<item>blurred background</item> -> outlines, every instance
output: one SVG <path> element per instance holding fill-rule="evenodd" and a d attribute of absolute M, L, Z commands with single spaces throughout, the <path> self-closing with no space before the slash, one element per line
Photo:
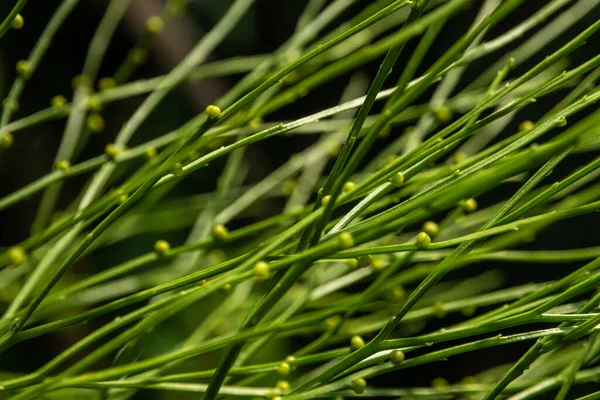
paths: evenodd
<path fill-rule="evenodd" d="M 12 120 L 16 120 L 48 107 L 52 98 L 57 95 L 72 99 L 72 79 L 80 73 L 90 40 L 107 4 L 105 0 L 82 0 L 60 30 L 38 69 L 28 81 Z M 237 56 L 266 54 L 274 51 L 293 33 L 298 17 L 306 5 L 306 0 L 257 0 L 251 10 L 211 55 L 208 62 Z M 153 38 L 146 59 L 135 71 L 129 81 L 166 74 L 179 62 L 205 33 L 211 29 L 231 4 L 232 0 L 188 0 L 184 10 L 165 26 L 164 32 Z M 65 126 L 65 119 L 58 119 L 16 132 L 14 146 L 0 156 L 0 198 L 50 172 Z M 177 128 L 227 92 L 243 75 L 237 74 L 185 83 L 167 97 L 133 137 L 131 146 L 144 142 Z M 530 343 L 456 356 L 446 362 L 430 365 L 374 380 L 374 384 L 400 386 L 406 381 L 414 385 L 430 385 L 432 371 L 452 382 L 495 365 L 516 360 Z M 25 26 L 20 31 L 10 30 L 0 41 L 0 99 L 6 95 L 15 77 L 15 65 L 19 59 L 26 59 L 48 20 L 60 2 L 55 0 L 29 2 L 24 10 Z M 0 370 L 29 372 L 39 367 L 63 349 L 117 315 L 109 314 L 89 322 L 17 345 L 0 358 Z M 182 244 L 191 226 L 185 222 L 167 232 L 142 232 L 89 254 L 75 265 L 72 280 L 144 253 L 160 237 L 176 245 Z M 144 37 L 146 20 L 164 8 L 164 0 L 133 0 L 111 43 L 98 77 L 112 76 L 132 50 Z M 317 140 L 314 134 L 273 138 L 249 147 L 246 158 L 247 174 L 245 183 L 257 182 L 289 158 Z M 337 104 L 344 88 L 356 73 L 369 79 L 375 76 L 380 58 L 315 90 L 297 102 L 266 117 L 266 121 L 292 120 Z M 597 245 L 599 217 L 588 215 L 559 223 L 543 233 L 529 248 L 555 249 Z M 561 276 L 575 265 L 537 266 L 512 264 L 508 267 L 489 262 L 451 276 L 447 280 L 493 271 L 501 286 L 548 280 Z M 101 154 L 106 144 L 112 142 L 122 125 L 143 101 L 143 95 L 105 105 L 102 112 L 107 127 L 101 134 L 92 136 L 77 158 L 81 161 Z M 212 306 L 204 303 L 163 325 L 139 346 L 144 355 L 158 354 L 169 348 L 194 327 L 199 317 Z M 0 247 L 10 246 L 27 238 L 41 197 L 36 194 L 28 200 L 0 213 Z M 200 173 L 193 174 L 173 189 L 166 200 L 173 201 L 212 192 L 225 161 L 219 160 Z M 478 10 L 476 6 L 448 21 L 424 62 L 421 72 L 444 53 L 467 29 Z M 598 19 L 600 11 L 597 7 L 563 35 L 518 68 L 509 76 L 516 76 L 541 60 Z M 566 92 L 559 91 L 538 101 L 512 120 L 506 129 L 512 133 L 524 119 L 535 120 L 564 96 Z M 245 219 L 237 220 L 231 227 L 257 221 L 280 212 L 285 200 L 282 196 L 274 196 L 252 207 Z M 522 7 L 488 32 L 485 38 L 493 38 L 515 25 L 544 5 L 545 1 L 526 1 Z M 482 58 L 469 66 L 457 89 L 465 88 L 468 81 L 522 42 L 518 40 L 506 48 Z M 77 197 L 89 176 L 67 180 L 59 199 L 58 210 L 66 210 Z M 598 55 L 600 40 L 596 35 L 568 58 L 572 66 Z M 482 206 L 493 204 L 513 193 L 521 183 L 508 183 L 478 199 Z M 411 39 L 385 87 L 390 87 L 396 81 L 417 41 Z M 595 155 L 585 154 L 580 157 L 569 157 L 553 175 L 554 180 Z M 276 341 L 274 352 L 286 355 L 315 337 L 307 334 L 305 342 Z M 351 18 L 371 2 L 358 1 L 324 31 Z M 379 141 L 375 150 L 379 150 L 403 132 L 407 125 L 393 128 L 389 138 Z M 135 399 L 171 398 L 168 393 L 140 391 Z M 13 297 L 16 286 L 1 289 L 0 309 L 7 306 L 5 299 Z M 121 174 L 111 186 L 128 176 L 137 164 L 131 163 L 120 168 Z M 0 16 L 7 15 L 14 1 L 1 1 Z M 211 354 L 203 367 L 208 367 L 218 360 L 218 354 Z M 191 208 L 185 219 L 194 221 L 199 210 Z M 442 325 L 460 321 L 460 316 L 450 316 Z M 589 393 L 590 387 L 580 386 L 573 393 Z M 426 329 L 434 329 L 440 322 L 433 320 L 428 322 Z M 179 398 L 197 398 L 182 393 Z M 425 97 L 418 101 L 424 103 L 429 99 Z"/>

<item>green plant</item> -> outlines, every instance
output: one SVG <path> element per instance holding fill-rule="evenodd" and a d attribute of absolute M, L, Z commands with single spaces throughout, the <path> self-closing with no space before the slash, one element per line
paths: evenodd
<path fill-rule="evenodd" d="M 0 199 L 0 211 L 9 210 L 37 193 L 43 194 L 28 237 L 0 251 L 0 284 L 4 312 L 0 321 L 0 351 L 9 355 L 20 344 L 108 316 L 115 318 L 90 330 L 31 372 L 2 371 L 0 396 L 16 399 L 57 398 L 131 398 L 142 391 L 177 398 L 185 391 L 210 400 L 218 396 L 305 399 L 342 396 L 440 398 L 539 398 L 550 393 L 558 399 L 570 398 L 580 387 L 590 400 L 600 395 L 589 383 L 599 379 L 600 247 L 547 248 L 544 239 L 526 247 L 538 233 L 557 231 L 560 221 L 573 220 L 580 226 L 600 208 L 599 165 L 600 113 L 595 105 L 599 98 L 600 54 L 573 62 L 600 28 L 599 18 L 547 52 L 549 44 L 587 15 L 600 15 L 598 0 L 551 0 L 507 29 L 501 24 L 525 8 L 525 0 L 379 0 L 364 4 L 354 0 L 309 0 L 291 37 L 270 54 L 204 62 L 254 5 L 254 0 L 235 0 L 217 23 L 170 73 L 152 79 L 129 81 L 144 60 L 151 42 L 136 44 L 111 78 L 99 77 L 100 64 L 109 53 L 109 44 L 130 2 L 111 0 L 93 37 L 70 103 L 62 95 L 52 98 L 47 109 L 10 121 L 29 78 L 44 74 L 38 68 L 53 38 L 80 1 L 62 0 L 27 60 L 18 61 L 18 75 L 5 99 L 0 126 L 1 158 L 11 151 L 25 129 L 53 119 L 67 119 L 64 133 L 51 172 Z M 130 148 L 132 137 L 143 135 L 144 123 L 172 91 L 185 81 L 240 73 L 246 74 L 223 96 L 178 129 Z M 311 134 L 312 144 L 258 181 L 245 184 L 246 150 L 275 137 Z M 356 73 L 340 96 L 340 104 L 290 121 L 273 121 L 274 112 L 300 104 L 312 91 L 372 61 L 381 62 L 371 81 Z M 508 364 L 499 356 L 489 366 L 458 371 L 463 377 L 450 384 L 435 373 L 418 367 L 500 346 L 524 344 L 529 347 Z M 105 130 L 104 108 L 114 102 L 140 95 L 146 96 L 101 155 L 78 161 L 89 134 Z M 81 276 L 78 265 L 103 247 L 159 233 L 138 256 Z M 494 262 L 502 272 L 512 265 L 564 265 L 556 280 L 539 267 L 535 283 L 510 284 L 498 270 L 479 272 L 475 267 Z M 216 189 L 195 189 L 202 194 L 174 200 L 170 195 L 189 176 L 217 170 Z M 90 179 L 61 218 L 51 222 L 65 180 L 87 174 Z M 470 12 L 477 12 L 470 27 L 438 57 L 428 59 L 445 26 L 460 26 Z M 159 35 L 185 6 L 184 0 L 168 0 L 162 14 L 146 21 L 147 35 Z M 0 26 L 0 38 L 11 28 L 23 28 L 36 5 L 19 0 Z M 486 57 L 495 61 L 475 77 L 469 68 Z M 433 385 L 425 387 L 402 377 L 414 370 Z M 188 237 L 183 241 L 172 232 L 184 228 Z M 395 83 L 389 76 L 403 64 Z M 393 377 L 393 384 L 383 384 L 379 377 Z"/>

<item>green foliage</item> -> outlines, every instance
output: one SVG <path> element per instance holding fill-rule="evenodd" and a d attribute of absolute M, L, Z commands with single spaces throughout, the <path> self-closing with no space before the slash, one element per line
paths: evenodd
<path fill-rule="evenodd" d="M 0 371 L 0 399 L 83 398 L 177 398 L 185 391 L 209 400 L 222 396 L 297 400 L 339 396 L 432 398 L 533 399 L 551 393 L 558 399 L 573 398 L 576 389 L 600 397 L 589 383 L 600 379 L 600 247 L 548 248 L 538 235 L 555 231 L 562 220 L 580 224 L 600 209 L 599 169 L 600 115 L 596 105 L 599 98 L 600 54 L 585 60 L 579 52 L 600 30 L 600 19 L 576 33 L 572 28 L 589 12 L 600 16 L 598 0 L 551 0 L 527 16 L 523 0 L 382 0 L 363 3 L 353 0 L 308 0 L 291 37 L 272 53 L 205 62 L 257 2 L 236 0 L 176 67 L 165 75 L 136 82 L 130 79 L 146 60 L 153 36 L 160 35 L 187 6 L 183 0 L 168 0 L 162 13 L 146 20 L 144 40 L 134 46 L 111 77 L 99 77 L 101 61 L 111 56 L 109 44 L 130 4 L 129 0 L 111 0 L 90 42 L 81 74 L 74 80 L 72 102 L 57 94 L 45 109 L 12 121 L 21 95 L 34 78 L 49 79 L 39 65 L 55 35 L 76 6 L 89 7 L 83 0 L 62 0 L 27 59 L 17 62 L 18 75 L 5 99 L 0 124 L 0 158 L 27 142 L 23 130 L 50 120 L 66 119 L 64 134 L 50 172 L 0 199 L 0 211 L 6 212 L 38 193 L 42 197 L 27 239 L 0 250 L 0 287 L 3 312 L 0 322 L 0 353 L 9 354 L 31 340 L 63 335 L 89 321 L 111 321 L 91 325 L 31 372 Z M 144 123 L 179 85 L 189 80 L 245 73 L 230 90 L 181 127 L 131 147 L 129 143 L 146 129 Z M 288 121 L 274 120 L 274 111 L 291 109 L 314 97 L 314 104 L 324 106 L 311 92 L 373 61 L 381 64 L 370 82 L 359 72 L 351 77 L 337 105 Z M 101 155 L 79 161 L 88 134 L 104 132 L 107 106 L 135 96 L 145 97 Z M 245 178 L 249 171 L 269 169 L 278 158 L 257 166 L 246 153 L 278 136 L 288 140 L 300 135 L 313 137 L 312 144 L 258 181 Z M 521 356 L 509 361 L 492 355 L 476 368 L 455 369 L 452 384 L 436 372 L 437 362 L 496 347 L 514 348 Z M 140 255 L 81 274 L 80 265 L 108 246 L 132 246 L 134 236 L 145 243 Z M 17 35 L 31 25 L 27 17 L 37 4 L 18 0 L 0 25 L 0 35 Z M 175 200 L 168 195 L 188 177 L 217 174 L 215 189 L 193 186 L 197 195 Z M 54 221 L 63 184 L 79 176 L 89 177 L 70 206 Z M 544 266 L 534 283 L 515 283 L 504 276 L 513 263 Z M 463 33 L 450 47 L 430 56 L 446 26 Z M 407 377 L 412 371 L 432 384 L 427 386 Z M 473 267 L 493 263 L 498 268 L 482 272 Z M 519 12 L 518 24 L 503 24 Z M 183 242 L 174 232 L 184 230 L 188 236 Z M 550 43 L 564 32 L 560 46 Z M 476 65 L 492 61 L 488 69 Z"/>

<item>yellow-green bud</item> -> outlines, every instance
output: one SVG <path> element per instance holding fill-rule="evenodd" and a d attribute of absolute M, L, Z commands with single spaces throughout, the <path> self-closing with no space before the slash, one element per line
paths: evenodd
<path fill-rule="evenodd" d="M 421 232 L 417 235 L 416 242 L 417 246 L 422 247 L 426 247 L 430 245 L 431 241 L 431 239 L 429 235 L 425 232 Z"/>
<path fill-rule="evenodd" d="M 432 307 L 433 314 L 438 318 L 443 318 L 446 316 L 447 312 L 446 308 L 443 302 L 439 301 L 436 301 Z"/>
<path fill-rule="evenodd" d="M 366 267 L 372 264 L 372 260 L 371 256 L 367 255 L 363 255 L 365 256 L 361 256 L 358 258 L 358 262 L 360 267 Z"/>
<path fill-rule="evenodd" d="M 11 23 L 12 28 L 17 30 L 22 28 L 24 25 L 24 19 L 22 15 L 21 14 L 17 14 Z"/>
<path fill-rule="evenodd" d="M 290 363 L 290 364 L 295 362 L 296 361 L 296 357 L 292 355 L 288 355 L 285 360 L 286 362 Z"/>
<path fill-rule="evenodd" d="M 354 246 L 354 239 L 351 233 L 347 232 L 343 232 L 339 234 L 338 238 L 338 242 L 340 246 L 342 249 L 346 249 L 350 248 Z"/>
<path fill-rule="evenodd" d="M 436 110 L 435 113 L 436 118 L 441 122 L 447 122 L 451 120 L 452 118 L 452 110 L 448 107 L 443 105 Z"/>
<path fill-rule="evenodd" d="M 406 293 L 405 292 L 404 288 L 401 286 L 394 286 L 389 292 L 389 298 L 393 301 L 398 303 L 403 301 L 405 298 Z"/>
<path fill-rule="evenodd" d="M 227 258 L 227 254 L 221 249 L 212 249 L 208 254 L 208 256 L 213 264 L 218 264 L 223 262 L 228 259 Z"/>
<path fill-rule="evenodd" d="M 298 81 L 298 72 L 295 70 L 289 73 L 281 80 L 283 83 L 290 84 L 294 83 Z"/>
<path fill-rule="evenodd" d="M 55 108 L 62 108 L 66 106 L 67 104 L 67 100 L 64 96 L 60 95 L 56 95 L 58 96 L 54 96 L 51 100 L 51 106 Z"/>
<path fill-rule="evenodd" d="M 291 387 L 288 381 L 283 380 L 279 380 L 276 385 L 277 389 L 283 392 L 285 392 L 289 391 Z"/>
<path fill-rule="evenodd" d="M 61 160 L 55 163 L 57 164 L 55 165 L 56 169 L 63 171 L 66 171 L 70 169 L 71 167 L 71 163 L 67 160 Z"/>
<path fill-rule="evenodd" d="M 337 327 L 341 321 L 341 316 L 337 315 L 333 315 L 335 316 L 330 317 L 325 320 L 325 326 L 329 329 L 333 329 Z"/>
<path fill-rule="evenodd" d="M 391 182 L 393 185 L 399 187 L 403 185 L 404 183 L 404 177 L 402 173 L 400 172 L 398 172 L 392 177 Z"/>
<path fill-rule="evenodd" d="M 165 255 L 170 249 L 170 243 L 164 240 L 159 240 L 155 242 L 154 246 L 154 250 L 160 255 Z"/>
<path fill-rule="evenodd" d="M 263 261 L 259 261 L 254 265 L 253 270 L 254 277 L 260 280 L 267 279 L 270 275 L 270 269 L 269 264 Z"/>
<path fill-rule="evenodd" d="M 386 166 L 391 164 L 395 162 L 398 158 L 398 156 L 393 154 L 392 155 L 388 155 L 385 160 L 383 164 L 383 166 Z"/>
<path fill-rule="evenodd" d="M 105 147 L 105 153 L 109 158 L 114 159 L 123 152 L 122 148 L 114 144 L 107 144 Z"/>
<path fill-rule="evenodd" d="M 174 164 L 172 171 L 171 171 L 173 175 L 177 177 L 182 175 L 183 173 L 183 167 L 181 163 L 178 162 Z"/>
<path fill-rule="evenodd" d="M 27 255 L 25 251 L 22 247 L 18 246 L 14 246 L 14 247 L 9 248 L 7 254 L 10 262 L 12 266 L 19 266 L 25 263 L 27 259 Z"/>
<path fill-rule="evenodd" d="M 105 78 L 101 78 L 98 82 L 98 89 L 101 91 L 105 91 L 109 89 L 113 88 L 117 86 L 117 82 L 114 78 L 110 77 L 103 77 Z"/>
<path fill-rule="evenodd" d="M 519 131 L 524 132 L 532 130 L 534 127 L 535 126 L 533 122 L 529 120 L 525 120 L 520 123 L 518 129 L 519 127 Z"/>
<path fill-rule="evenodd" d="M 359 263 L 357 259 L 351 258 L 353 259 L 347 259 L 345 262 L 349 269 L 354 269 L 358 267 Z"/>
<path fill-rule="evenodd" d="M 3 148 L 7 148 L 11 147 L 14 141 L 14 139 L 13 135 L 9 132 L 4 132 L 6 133 L 0 134 L 0 147 Z"/>
<path fill-rule="evenodd" d="M 464 212 L 473 212 L 477 209 L 478 205 L 475 199 L 471 198 L 465 200 L 463 200 L 459 202 L 459 207 L 461 207 L 462 208 Z"/>
<path fill-rule="evenodd" d="M 341 147 L 339 143 L 331 143 L 327 148 L 327 154 L 331 157 L 337 157 L 339 154 L 341 150 Z"/>
<path fill-rule="evenodd" d="M 402 363 L 405 359 L 405 355 L 402 351 L 398 350 L 394 350 L 390 355 L 390 361 L 394 364 L 398 364 Z"/>
<path fill-rule="evenodd" d="M 226 238 L 229 233 L 228 229 L 222 224 L 218 224 L 214 227 L 213 231 L 213 235 L 214 233 L 215 237 L 222 240 Z"/>
<path fill-rule="evenodd" d="M 433 380 L 431 384 L 433 388 L 443 388 L 449 386 L 449 384 L 447 380 L 441 377 L 439 377 L 434 379 Z"/>
<path fill-rule="evenodd" d="M 353 351 L 363 347 L 365 346 L 365 343 L 362 337 L 357 335 L 351 338 L 350 344 L 351 348 Z"/>
<path fill-rule="evenodd" d="M 225 283 L 220 289 L 221 292 L 226 295 L 230 293 L 232 289 L 232 285 L 229 283 Z"/>
<path fill-rule="evenodd" d="M 356 184 L 350 181 L 344 183 L 343 188 L 344 191 L 347 192 L 354 190 L 356 186 Z"/>
<path fill-rule="evenodd" d="M 146 29 L 149 33 L 153 34 L 157 34 L 161 32 L 164 28 L 164 22 L 161 17 L 157 16 L 151 16 L 146 22 Z"/>
<path fill-rule="evenodd" d="M 453 160 L 455 164 L 460 164 L 464 162 L 468 159 L 468 155 L 466 153 L 462 152 L 456 152 L 454 155 L 454 160 Z"/>
<path fill-rule="evenodd" d="M 387 265 L 386 261 L 382 258 L 380 257 L 379 257 L 372 259 L 372 261 L 370 267 L 376 272 L 381 272 Z"/>
<path fill-rule="evenodd" d="M 351 383 L 351 389 L 357 394 L 361 394 L 365 392 L 367 384 L 365 379 L 363 378 L 358 378 Z"/>
<path fill-rule="evenodd" d="M 207 115 L 209 119 L 214 119 L 219 117 L 221 113 L 221 112 L 220 108 L 214 105 L 210 105 L 206 107 L 205 112 Z"/>
<path fill-rule="evenodd" d="M 90 78 L 88 76 L 84 75 L 78 75 L 73 78 L 72 83 L 72 89 L 76 89 L 83 86 L 91 86 Z"/>
<path fill-rule="evenodd" d="M 292 194 L 296 187 L 296 182 L 295 180 L 290 178 L 283 181 L 281 187 L 281 193 L 285 196 L 289 196 Z"/>
<path fill-rule="evenodd" d="M 331 195 L 327 195 L 322 198 L 321 202 L 323 206 L 327 206 L 331 200 Z"/>
<path fill-rule="evenodd" d="M 477 311 L 477 307 L 474 305 L 470 305 L 468 306 L 462 307 L 460 311 L 463 316 L 471 316 Z"/>
<path fill-rule="evenodd" d="M 248 123 L 249 127 L 253 129 L 259 129 L 261 126 L 263 122 L 263 119 L 259 117 L 255 117 Z"/>
<path fill-rule="evenodd" d="M 185 5 L 185 0 L 168 0 L 167 5 L 166 7 L 171 14 L 176 14 L 182 11 Z"/>
<path fill-rule="evenodd" d="M 436 236 L 439 232 L 439 228 L 438 224 L 433 221 L 426 221 L 423 225 L 423 231 L 429 235 L 431 237 L 432 237 Z"/>
<path fill-rule="evenodd" d="M 155 157 L 157 154 L 157 150 L 155 147 L 151 146 L 150 146 L 146 148 L 144 153 L 147 159 L 151 159 Z"/>
<path fill-rule="evenodd" d="M 16 65 L 16 72 L 24 78 L 27 78 L 31 76 L 32 70 L 32 68 L 30 62 L 26 60 L 19 60 Z"/>
<path fill-rule="evenodd" d="M 135 64 L 141 64 L 145 62 L 147 57 L 147 52 L 145 49 L 138 47 L 134 47 L 129 51 L 128 56 L 129 61 Z"/>
<path fill-rule="evenodd" d="M 279 366 L 277 370 L 278 374 L 282 377 L 286 377 L 290 375 L 291 369 L 291 365 L 286 362 L 282 362 Z"/>
<path fill-rule="evenodd" d="M 99 114 L 93 113 L 95 114 L 90 114 L 87 118 L 86 124 L 89 130 L 93 133 L 98 133 L 103 131 L 105 126 L 105 123 L 103 117 Z"/>
<path fill-rule="evenodd" d="M 102 108 L 102 102 L 100 98 L 96 95 L 90 95 L 88 99 L 88 105 L 89 109 L 96 112 L 101 110 Z"/>

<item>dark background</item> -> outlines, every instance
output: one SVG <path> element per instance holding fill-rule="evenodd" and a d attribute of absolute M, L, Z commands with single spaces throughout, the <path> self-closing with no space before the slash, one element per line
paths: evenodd
<path fill-rule="evenodd" d="M 48 106 L 52 97 L 60 93 L 70 99 L 72 78 L 80 72 L 89 42 L 100 19 L 105 2 L 100 0 L 82 0 L 56 36 L 55 41 L 33 77 L 29 80 L 20 100 L 20 109 L 11 119 L 19 119 Z M 239 55 L 263 54 L 273 51 L 293 33 L 296 20 L 307 2 L 298 0 L 257 0 L 255 5 L 209 59 L 216 60 Z M 15 146 L 0 156 L 0 196 L 11 193 L 50 171 L 63 132 L 65 119 L 47 122 L 15 133 Z M 190 0 L 187 10 L 154 41 L 148 60 L 131 79 L 137 79 L 164 74 L 178 62 L 203 33 L 209 30 L 232 2 L 228 0 Z M 167 98 L 133 137 L 132 146 L 176 128 L 198 113 L 220 96 L 241 77 L 237 75 L 210 79 L 196 83 L 187 83 Z M 429 385 L 432 376 L 443 376 L 451 382 L 495 365 L 516 360 L 531 343 L 459 355 L 446 362 L 415 368 L 374 380 L 375 385 Z M 0 41 L 0 97 L 4 97 L 15 77 L 14 66 L 17 61 L 26 58 L 57 4 L 58 0 L 32 1 L 24 9 L 25 27 L 19 31 L 9 31 Z M 145 18 L 160 11 L 162 2 L 158 0 L 135 0 L 112 41 L 98 77 L 110 76 L 121 63 L 142 32 Z M 82 331 L 44 336 L 16 347 L 0 359 L 0 370 L 30 371 L 38 367 L 84 332 L 84 327 Z M 559 223 L 540 235 L 535 242 L 523 248 L 562 249 L 596 245 L 598 217 L 589 215 Z M 251 147 L 248 154 L 252 166 L 247 182 L 255 182 L 280 165 L 292 154 L 306 147 L 315 138 L 294 136 L 271 139 Z M 315 90 L 292 106 L 276 112 L 265 119 L 272 121 L 294 119 L 336 104 L 351 75 L 347 74 Z M 40 196 L 34 196 L 29 200 L 0 213 L 0 246 L 12 245 L 28 237 L 30 226 L 38 206 Z M 112 141 L 122 124 L 144 99 L 140 97 L 109 104 L 103 111 L 107 124 L 105 132 L 92 138 L 81 155 L 80 161 L 101 154 L 105 144 Z M 498 268 L 504 271 L 507 286 L 536 281 L 546 281 L 563 276 L 576 265 L 531 266 L 512 264 L 508 266 L 487 263 L 478 266 L 477 273 Z M 442 55 L 467 29 L 478 9 L 473 7 L 447 23 L 425 60 L 422 70 Z M 212 191 L 223 162 L 217 162 L 201 174 L 192 175 L 171 194 L 176 197 Z M 595 12 L 588 15 L 560 38 L 548 44 L 547 48 L 517 68 L 510 76 L 516 76 L 541 60 L 598 19 L 600 13 L 597 6 Z M 139 238 L 112 248 L 116 254 L 93 254 L 76 267 L 83 270 L 115 259 L 125 259 L 140 253 L 138 242 L 148 243 L 148 238 Z M 518 23 L 546 3 L 542 0 L 529 0 L 518 10 L 492 29 L 485 38 L 493 38 Z M 508 126 L 508 131 L 514 131 L 521 120 L 538 118 L 566 93 L 559 91 L 529 107 Z M 467 85 L 469 77 L 476 76 L 505 52 L 519 45 L 519 41 L 474 63 L 468 69 L 458 89 Z M 597 34 L 569 58 L 573 67 L 596 55 L 600 46 L 600 39 Z M 75 199 L 86 177 L 69 180 L 64 188 L 58 207 L 64 209 Z M 479 199 L 480 205 L 492 204 L 514 193 L 520 184 L 507 184 Z M 554 180 L 593 156 L 569 157 L 553 174 Z M 416 43 L 415 39 L 409 42 L 386 87 L 395 82 Z M 335 22 L 346 21 L 370 2 L 360 1 Z M 376 73 L 380 59 L 360 69 L 371 77 Z M 6 15 L 14 1 L 1 1 L 0 15 Z M 183 241 L 187 231 L 173 232 L 172 242 Z M 158 393 L 141 392 L 136 398 L 160 398 Z M 590 387 L 580 386 L 572 394 L 589 393 Z M 404 127 L 396 127 L 390 136 L 401 133 Z M 458 322 L 449 317 L 443 324 Z M 475 273 L 473 269 L 468 269 L 466 275 Z M 279 205 L 275 198 L 273 210 Z"/>

